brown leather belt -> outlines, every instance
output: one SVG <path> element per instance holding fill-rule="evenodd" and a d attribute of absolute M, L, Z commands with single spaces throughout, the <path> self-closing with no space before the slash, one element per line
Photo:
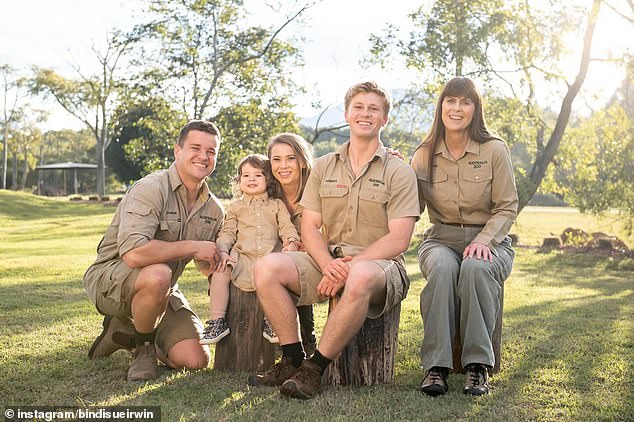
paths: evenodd
<path fill-rule="evenodd" d="M 443 223 L 441 222 L 440 224 L 444 225 L 460 227 L 465 228 L 482 228 L 486 225 L 480 224 L 473 224 L 453 223 Z"/>

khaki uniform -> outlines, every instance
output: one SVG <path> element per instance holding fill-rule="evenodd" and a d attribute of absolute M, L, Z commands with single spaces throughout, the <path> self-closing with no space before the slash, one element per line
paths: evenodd
<path fill-rule="evenodd" d="M 216 242 L 219 250 L 230 251 L 231 258 L 236 262 L 228 266 L 232 281 L 234 285 L 244 291 L 254 291 L 253 276 L 253 267 L 257 259 L 271 252 L 280 251 L 283 245 L 291 241 L 298 241 L 299 237 L 286 206 L 282 200 L 269 198 L 267 193 L 255 196 L 245 195 L 241 198 L 235 200 L 230 204 Z"/>
<path fill-rule="evenodd" d="M 432 179 L 427 168 L 430 147 L 425 143 L 415 151 L 412 163 L 418 178 L 419 198 L 422 209 L 427 205 L 430 221 L 435 224 L 426 232 L 418 251 L 419 265 L 427 283 L 421 294 L 420 303 L 424 327 L 424 337 L 421 348 L 422 367 L 428 369 L 434 366 L 453 368 L 452 343 L 458 326 L 463 347 L 462 365 L 477 363 L 493 366 L 495 362 L 491 339 L 500 306 L 499 296 L 502 284 L 511 272 L 514 255 L 508 234 L 517 214 L 518 199 L 509 151 L 505 143 L 497 139 L 480 144 L 470 140 L 463 156 L 456 160 L 449 153 L 444 143 L 440 143 L 435 151 L 436 157 Z M 493 263 L 473 258 L 462 260 L 463 250 L 473 242 L 479 242 L 489 247 L 493 255 Z"/>
<path fill-rule="evenodd" d="M 171 242 L 182 240 L 214 240 L 222 222 L 223 210 L 222 204 L 210 191 L 208 185 L 204 184 L 192 212 L 188 213 L 186 206 L 186 191 L 174 164 L 167 170 L 161 170 L 145 177 L 134 184 L 122 199 L 105 234 L 97 248 L 98 256 L 85 273 L 83 283 L 90 299 L 102 314 L 124 317 L 131 317 L 130 303 L 134 293 L 134 282 L 140 270 L 129 268 L 121 258 L 125 253 L 154 239 Z M 170 296 L 168 309 L 157 329 L 156 343 L 166 352 L 179 341 L 189 338 L 198 338 L 202 325 L 191 309 L 185 298 L 178 288 L 177 281 L 190 259 L 166 262 L 172 271 L 172 292 Z"/>
<path fill-rule="evenodd" d="M 394 219 L 406 217 L 419 217 L 420 212 L 416 194 L 415 174 L 407 164 L 388 153 L 381 143 L 377 149 L 373 157 L 356 179 L 352 173 L 347 143 L 331 153 L 316 160 L 300 203 L 304 208 L 321 214 L 323 224 L 322 229 L 331 250 L 338 245 L 342 248 L 344 255 L 357 255 L 367 247 L 389 233 L 388 222 Z M 403 254 L 393 259 L 373 260 L 383 268 L 386 275 L 388 289 L 386 303 L 379 308 L 371 307 L 368 316 L 376 318 L 402 300 L 406 296 L 410 281 L 406 274 Z M 320 300 L 317 294 L 316 288 L 322 277 L 319 266 L 307 253 L 293 252 L 289 254 L 293 259 L 300 273 L 301 295 L 299 304 L 315 303 Z"/>

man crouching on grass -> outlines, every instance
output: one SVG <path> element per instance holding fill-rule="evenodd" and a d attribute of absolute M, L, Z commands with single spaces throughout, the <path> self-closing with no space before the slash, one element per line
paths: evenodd
<path fill-rule="evenodd" d="M 182 129 L 174 149 L 174 163 L 167 169 L 148 175 L 133 185 L 122 199 L 106 232 L 97 249 L 98 257 L 84 275 L 84 285 L 89 296 L 99 312 L 104 315 L 103 331 L 94 342 L 88 354 L 91 359 L 108 356 L 118 349 L 135 349 L 127 376 L 128 380 L 149 380 L 157 377 L 157 353 L 160 360 L 171 368 L 202 368 L 207 366 L 210 360 L 209 348 L 198 343 L 203 326 L 178 288 L 177 282 L 187 263 L 193 258 L 209 267 L 202 272 L 208 276 L 218 260 L 215 238 L 223 219 L 223 208 L 218 199 L 211 193 L 205 180 L 215 169 L 221 134 L 213 123 L 198 120 L 187 123 Z"/>
<path fill-rule="evenodd" d="M 366 317 L 376 318 L 389 311 L 405 297 L 409 286 L 402 253 L 407 249 L 419 211 L 416 176 L 410 166 L 388 152 L 381 142 L 380 133 L 388 119 L 390 103 L 387 93 L 373 82 L 366 82 L 350 87 L 345 98 L 345 118 L 350 128 L 350 140 L 335 151 L 316 160 L 300 203 L 304 208 L 301 226 L 301 236 L 307 252 L 272 253 L 260 259 L 255 268 L 256 293 L 270 322 L 278 335 L 282 350 L 282 358 L 269 372 L 250 377 L 250 384 L 279 385 L 282 393 L 297 398 L 310 399 L 319 391 L 324 370 L 341 352 L 361 327 Z M 343 291 L 340 301 L 327 320 L 317 349 L 312 357 L 307 360 L 300 340 L 296 306 L 311 304 L 337 295 Z M 343 257 L 333 258 L 332 252 L 341 250 Z"/>

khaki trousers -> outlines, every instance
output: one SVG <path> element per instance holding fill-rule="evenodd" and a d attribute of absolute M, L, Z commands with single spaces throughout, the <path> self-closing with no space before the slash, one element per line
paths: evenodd
<path fill-rule="evenodd" d="M 419 263 L 421 272 L 428 281 L 420 295 L 420 307 L 424 328 L 424 336 L 420 351 L 423 368 L 428 369 L 437 366 L 453 369 L 452 343 L 458 328 L 462 342 L 462 353 L 461 360 L 463 367 L 472 363 L 484 364 L 492 367 L 495 363 L 492 342 L 492 336 L 500 306 L 499 296 L 502 284 L 511 272 L 514 256 L 509 236 L 493 250 L 493 262 L 485 261 L 474 258 L 462 260 L 462 253 L 481 229 L 477 228 L 464 228 L 439 224 L 435 224 L 425 234 L 425 239 L 418 248 Z"/>

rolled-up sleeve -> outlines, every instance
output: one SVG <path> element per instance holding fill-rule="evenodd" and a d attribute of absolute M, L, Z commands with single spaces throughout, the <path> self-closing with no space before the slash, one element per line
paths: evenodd
<path fill-rule="evenodd" d="M 131 196 L 123 205 L 121 220 L 118 232 L 117 241 L 119 256 L 121 256 L 133 249 L 144 245 L 154 238 L 159 224 L 159 218 L 158 213 L 154 207 L 138 198 Z"/>

